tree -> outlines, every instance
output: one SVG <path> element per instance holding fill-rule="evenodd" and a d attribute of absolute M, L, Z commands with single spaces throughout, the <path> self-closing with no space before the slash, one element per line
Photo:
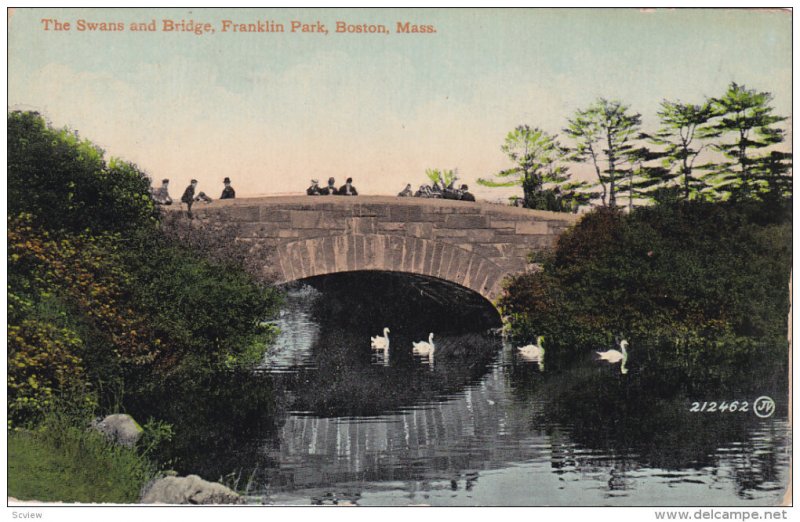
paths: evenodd
<path fill-rule="evenodd" d="M 652 200 L 661 201 L 667 196 L 674 192 L 674 187 L 667 184 L 675 178 L 669 169 L 657 164 L 653 166 L 652 162 L 664 158 L 664 153 L 656 152 L 644 146 L 631 149 L 626 158 L 631 164 L 631 168 L 625 170 L 625 176 L 620 178 L 617 184 L 617 192 L 621 194 L 627 192 L 628 208 L 630 212 L 634 208 L 634 200 Z M 645 134 L 639 137 L 645 138 Z"/>
<path fill-rule="evenodd" d="M 433 186 L 434 183 L 438 183 L 444 188 L 449 186 L 457 180 L 457 169 L 426 169 L 425 173 Z"/>
<path fill-rule="evenodd" d="M 616 206 L 617 182 L 628 174 L 625 164 L 630 165 L 628 156 L 633 149 L 631 141 L 637 135 L 641 122 L 641 115 L 637 113 L 629 113 L 629 107 L 617 101 L 601 98 L 584 110 L 578 110 L 564 131 L 577 142 L 570 159 L 581 162 L 589 162 L 593 165 L 599 182 L 602 187 L 602 200 L 604 206 Z"/>
<path fill-rule="evenodd" d="M 664 100 L 661 104 L 661 109 L 658 114 L 662 126 L 655 135 L 647 136 L 654 144 L 665 146 L 663 154 L 664 164 L 669 170 L 663 173 L 664 183 L 679 178 L 683 199 L 687 200 L 698 194 L 705 188 L 705 184 L 698 178 L 693 176 L 693 169 L 695 161 L 706 145 L 698 146 L 698 140 L 708 136 L 708 132 L 705 126 L 713 115 L 711 104 L 707 103 L 700 105 L 675 102 Z"/>
<path fill-rule="evenodd" d="M 717 191 L 747 197 L 767 191 L 774 186 L 786 186 L 783 178 L 787 178 L 789 155 L 775 151 L 767 153 L 757 152 L 784 141 L 784 130 L 774 126 L 787 118 L 771 114 L 774 110 L 769 104 L 773 97 L 769 92 L 760 92 L 732 82 L 724 95 L 711 101 L 716 122 L 710 127 L 709 135 L 727 140 L 713 145 L 726 159 L 716 164 L 712 163 L 706 166 L 710 171 L 706 178 Z"/>
<path fill-rule="evenodd" d="M 61 230 L 79 232 L 89 229 L 94 232 L 126 232 L 139 227 L 151 228 L 155 225 L 158 212 L 149 193 L 150 179 L 133 164 L 113 159 L 107 164 L 103 157 L 105 153 L 90 141 L 80 139 L 77 133 L 65 129 L 57 130 L 48 125 L 42 116 L 34 112 L 10 112 L 8 116 L 8 211 L 11 216 L 30 212 L 34 223 L 53 231 Z"/>
<path fill-rule="evenodd" d="M 586 183 L 570 182 L 570 175 L 565 164 L 567 151 L 560 145 L 556 136 L 548 133 L 537 127 L 532 128 L 527 125 L 520 125 L 507 134 L 501 149 L 516 165 L 496 174 L 497 180 L 479 178 L 477 183 L 490 187 L 503 187 L 522 186 L 524 199 L 526 208 L 543 208 L 550 210 L 564 210 L 560 201 L 562 189 L 573 192 L 586 188 Z M 573 197 L 575 202 L 583 203 L 585 198 Z M 551 190 L 545 190 L 546 183 L 552 186 Z M 553 200 L 548 204 L 547 199 Z"/>

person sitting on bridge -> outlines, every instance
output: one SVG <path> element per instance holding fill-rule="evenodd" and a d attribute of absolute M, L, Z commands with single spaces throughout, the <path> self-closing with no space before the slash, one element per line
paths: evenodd
<path fill-rule="evenodd" d="M 345 185 L 339 188 L 338 195 L 351 196 L 357 196 L 358 194 L 357 190 L 352 184 L 352 178 L 347 178 Z"/>
<path fill-rule="evenodd" d="M 411 183 L 407 184 L 404 190 L 399 193 L 398 194 L 399 197 L 408 197 L 413 196 L 413 192 L 411 187 Z"/>
<path fill-rule="evenodd" d="M 321 195 L 337 195 L 338 191 L 335 186 L 335 179 L 331 176 L 328 181 L 328 186 L 320 190 Z"/>
<path fill-rule="evenodd" d="M 468 189 L 468 185 L 464 184 L 462 184 L 460 188 L 461 194 L 460 200 L 465 201 L 475 201 L 475 199 L 474 195 L 469 192 Z"/>
<path fill-rule="evenodd" d="M 420 185 L 419 189 L 415 192 L 414 197 L 428 198 L 432 198 L 432 194 L 430 186 L 423 184 L 424 185 Z"/>
<path fill-rule="evenodd" d="M 307 195 L 312 196 L 317 196 L 322 194 L 322 190 L 319 186 L 319 181 L 315 179 L 311 179 L 311 186 L 306 190 Z"/>
<path fill-rule="evenodd" d="M 173 201 L 169 195 L 168 190 L 169 179 L 162 179 L 162 186 L 152 191 L 152 196 L 156 204 L 163 205 L 171 205 Z"/>
<path fill-rule="evenodd" d="M 229 177 L 225 177 L 223 182 L 224 184 L 224 188 L 222 193 L 219 199 L 235 199 L 235 191 L 231 185 L 231 181 Z"/>

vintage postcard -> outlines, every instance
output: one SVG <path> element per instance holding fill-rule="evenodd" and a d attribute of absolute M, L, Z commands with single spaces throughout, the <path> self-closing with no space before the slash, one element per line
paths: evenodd
<path fill-rule="evenodd" d="M 54 8 L 8 8 L 7 321 L 8 504 L 19 511 L 45 503 L 397 506 L 653 507 L 656 518 L 732 518 L 734 508 L 756 508 L 760 518 L 784 517 L 791 498 L 790 308 L 792 257 L 792 12 L 784 9 Z"/>

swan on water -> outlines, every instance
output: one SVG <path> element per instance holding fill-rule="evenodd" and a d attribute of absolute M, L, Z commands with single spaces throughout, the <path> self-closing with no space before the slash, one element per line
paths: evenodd
<path fill-rule="evenodd" d="M 528 360 L 535 360 L 542 359 L 545 354 L 545 350 L 542 345 L 544 340 L 544 336 L 537 336 L 537 344 L 531 344 L 518 348 L 519 354 L 524 358 Z"/>
<path fill-rule="evenodd" d="M 627 361 L 628 355 L 626 348 L 628 344 L 627 340 L 622 340 L 619 344 L 621 351 L 612 349 L 604 352 L 596 352 L 599 357 L 599 360 L 605 361 L 611 364 L 615 364 L 621 362 L 620 372 L 625 375 L 628 371 L 625 365 Z"/>
<path fill-rule="evenodd" d="M 374 349 L 385 350 L 389 348 L 389 339 L 388 334 L 390 331 L 388 327 L 383 328 L 383 336 L 375 336 L 371 337 L 371 347 Z"/>
<path fill-rule="evenodd" d="M 424 356 L 433 357 L 435 349 L 435 345 L 433 343 L 433 338 L 434 334 L 431 332 L 429 335 L 428 341 L 413 342 L 413 347 L 412 352 L 417 355 Z"/>

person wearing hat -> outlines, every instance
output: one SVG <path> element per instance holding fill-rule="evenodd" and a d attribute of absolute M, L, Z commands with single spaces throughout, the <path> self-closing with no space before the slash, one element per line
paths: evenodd
<path fill-rule="evenodd" d="M 322 189 L 318 186 L 319 182 L 316 178 L 311 180 L 311 185 L 307 190 L 307 195 L 312 196 L 317 196 L 322 194 Z"/>
<path fill-rule="evenodd" d="M 173 201 L 169 195 L 168 190 L 169 179 L 162 179 L 162 186 L 158 188 L 153 190 L 152 195 L 155 203 L 161 205 L 171 205 Z"/>
<path fill-rule="evenodd" d="M 411 184 L 407 184 L 404 190 L 399 193 L 398 194 L 399 197 L 409 197 L 413 196 L 413 192 Z"/>
<path fill-rule="evenodd" d="M 338 191 L 335 186 L 335 178 L 331 177 L 330 177 L 328 181 L 328 186 L 322 189 L 321 190 L 321 194 L 324 195 L 337 195 Z"/>
<path fill-rule="evenodd" d="M 357 190 L 352 184 L 352 178 L 347 178 L 346 184 L 339 188 L 338 195 L 353 196 L 357 196 L 358 194 Z"/>
<path fill-rule="evenodd" d="M 235 199 L 235 190 L 231 186 L 231 182 L 229 177 L 225 177 L 223 182 L 224 184 L 224 188 L 222 193 L 219 199 Z"/>

